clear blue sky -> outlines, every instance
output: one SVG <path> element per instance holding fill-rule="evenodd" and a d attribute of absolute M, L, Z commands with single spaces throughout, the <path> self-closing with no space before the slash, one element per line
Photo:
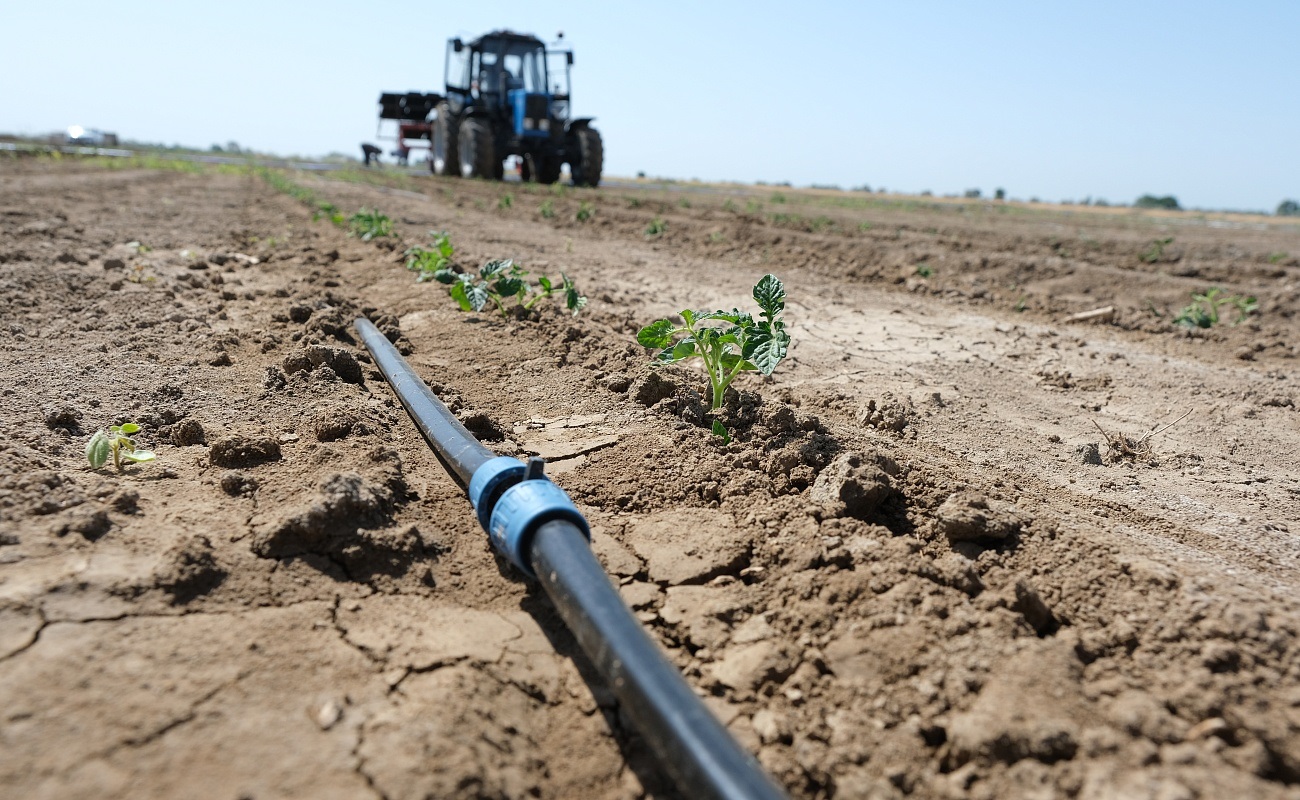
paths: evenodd
<path fill-rule="evenodd" d="M 445 39 L 505 26 L 550 38 L 561 28 L 576 51 L 574 112 L 595 116 L 606 141 L 607 174 L 856 185 L 941 194 L 1002 186 L 1017 198 L 1133 200 L 1139 193 L 1175 194 L 1186 207 L 1274 209 L 1281 199 L 1300 196 L 1300 2 L 730 2 L 407 2 L 143 2 L 115 4 L 66 0 L 50 5 L 12 0 L 0 14 L 0 132 L 41 133 L 77 124 L 119 132 L 123 137 L 203 146 L 230 141 L 277 153 L 358 152 L 358 143 L 374 139 L 377 95 L 383 90 L 441 90 Z"/>

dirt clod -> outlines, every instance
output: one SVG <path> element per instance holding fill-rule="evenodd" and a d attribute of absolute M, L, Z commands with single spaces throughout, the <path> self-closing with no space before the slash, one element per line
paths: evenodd
<path fill-rule="evenodd" d="M 189 446 L 205 444 L 206 436 L 201 423 L 193 419 L 185 419 L 175 425 L 171 434 L 172 445 L 181 446 Z"/>
<path fill-rule="evenodd" d="M 820 505 L 825 515 L 829 517 L 848 515 L 861 518 L 869 515 L 893 492 L 889 474 L 897 474 L 899 468 L 891 460 L 878 454 L 866 454 L 851 452 L 839 455 L 819 474 L 808 493 L 809 500 Z"/>
<path fill-rule="evenodd" d="M 1021 521 L 1012 505 L 992 500 L 974 492 L 962 491 L 952 494 L 936 511 L 936 526 L 939 532 L 945 535 L 952 541 L 1000 541 L 1020 532 Z"/>
<path fill-rule="evenodd" d="M 156 585 L 170 595 L 174 603 L 183 604 L 211 591 L 225 579 L 227 572 L 217 563 L 210 540 L 200 533 L 185 538 L 164 553 L 161 566 L 156 575 Z"/>
<path fill-rule="evenodd" d="M 246 468 L 281 459 L 281 451 L 279 443 L 270 437 L 233 434 L 218 439 L 212 443 L 209 452 L 209 459 L 214 466 L 238 468 Z"/>
<path fill-rule="evenodd" d="M 81 411 L 75 407 L 67 404 L 58 404 L 46 408 L 44 412 L 44 419 L 46 426 L 52 429 L 60 428 L 74 430 L 78 428 L 79 422 L 83 415 Z"/>
<path fill-rule="evenodd" d="M 328 367 L 343 381 L 351 383 L 363 383 L 363 378 L 361 368 L 354 355 L 349 351 L 341 348 L 319 345 L 312 345 L 307 348 L 304 354 L 309 363 L 316 367 Z"/>

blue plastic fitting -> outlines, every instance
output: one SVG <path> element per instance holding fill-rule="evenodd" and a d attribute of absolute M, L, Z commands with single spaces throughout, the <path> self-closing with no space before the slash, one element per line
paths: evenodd
<path fill-rule="evenodd" d="M 490 520 L 492 509 L 490 502 L 491 498 L 499 494 L 502 486 L 519 482 L 524 477 L 526 468 L 517 458 L 498 456 L 487 461 L 474 471 L 468 486 L 468 494 L 482 528 L 486 531 L 490 531 Z"/>
<path fill-rule="evenodd" d="M 541 477 L 535 479 L 523 480 L 505 490 L 493 508 L 488 532 L 494 546 L 518 568 L 530 577 L 536 577 L 529 563 L 528 552 L 532 536 L 542 524 L 559 519 L 570 521 L 590 540 L 590 530 L 588 524 L 566 493 L 548 479 Z"/>
<path fill-rule="evenodd" d="M 535 458 L 526 465 L 515 458 L 500 456 L 486 461 L 471 476 L 468 493 L 480 523 L 489 536 L 495 548 L 529 577 L 535 577 L 528 558 L 527 549 L 533 534 L 543 523 L 558 519 L 570 520 L 590 540 L 589 525 L 565 492 L 543 475 L 543 460 Z"/>

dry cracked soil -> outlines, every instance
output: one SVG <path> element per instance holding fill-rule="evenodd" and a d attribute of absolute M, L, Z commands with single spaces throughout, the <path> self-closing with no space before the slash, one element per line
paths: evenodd
<path fill-rule="evenodd" d="M 539 589 L 492 553 L 459 488 L 438 464 L 355 338 L 352 320 L 371 317 L 475 435 L 502 455 L 541 455 L 593 524 L 593 545 L 629 605 L 726 725 L 795 798 L 1300 798 L 1300 380 L 1300 226 L 1263 218 L 943 202 L 781 189 L 618 184 L 583 192 L 381 173 L 289 177 L 346 212 L 379 207 L 394 220 L 395 236 L 363 243 L 253 174 L 11 159 L 0 162 L 0 789 L 3 797 L 624 798 L 676 796 Z M 709 434 L 702 375 L 684 366 L 654 370 L 633 337 L 639 326 L 684 308 L 737 306 L 767 271 L 786 281 L 793 349 L 771 379 L 742 378 L 725 400 L 731 443 Z M 529 314 L 461 313 L 439 283 L 416 284 L 401 255 L 436 229 L 450 232 L 460 270 L 500 257 L 576 279 L 591 301 L 576 319 L 545 303 Z M 1185 330 L 1171 320 L 1192 295 L 1213 286 L 1260 301 L 1244 324 Z M 91 470 L 83 451 L 94 430 L 133 420 L 156 462 Z"/>

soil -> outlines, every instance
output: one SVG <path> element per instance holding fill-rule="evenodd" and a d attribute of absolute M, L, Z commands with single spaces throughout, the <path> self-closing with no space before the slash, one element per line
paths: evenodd
<path fill-rule="evenodd" d="M 492 553 L 460 489 L 427 448 L 350 330 L 356 316 L 372 317 L 470 428 L 502 455 L 541 454 L 593 524 L 594 547 L 640 619 L 735 734 L 796 798 L 1300 798 L 1300 379 L 1300 226 L 1263 218 L 945 202 L 814 191 L 620 184 L 583 192 L 378 173 L 292 178 L 346 212 L 377 206 L 394 219 L 396 237 L 360 242 L 251 174 L 104 168 L 91 163 L 6 160 L 0 166 L 0 794 L 12 797 L 464 797 L 623 798 L 675 796 L 538 587 Z M 725 400 L 731 443 L 709 434 L 702 375 L 688 368 L 651 369 L 634 331 L 679 309 L 747 305 L 750 287 L 769 270 L 787 282 L 793 349 L 770 380 L 744 376 Z M 450 231 L 463 270 L 497 257 L 573 277 L 591 301 L 576 319 L 545 303 L 532 314 L 461 313 L 439 283 L 416 284 L 401 254 L 433 230 Z M 1189 331 L 1171 323 L 1178 310 L 1210 285 L 1260 300 L 1247 322 Z M 91 470 L 83 449 L 94 430 L 133 420 L 156 462 Z"/>

